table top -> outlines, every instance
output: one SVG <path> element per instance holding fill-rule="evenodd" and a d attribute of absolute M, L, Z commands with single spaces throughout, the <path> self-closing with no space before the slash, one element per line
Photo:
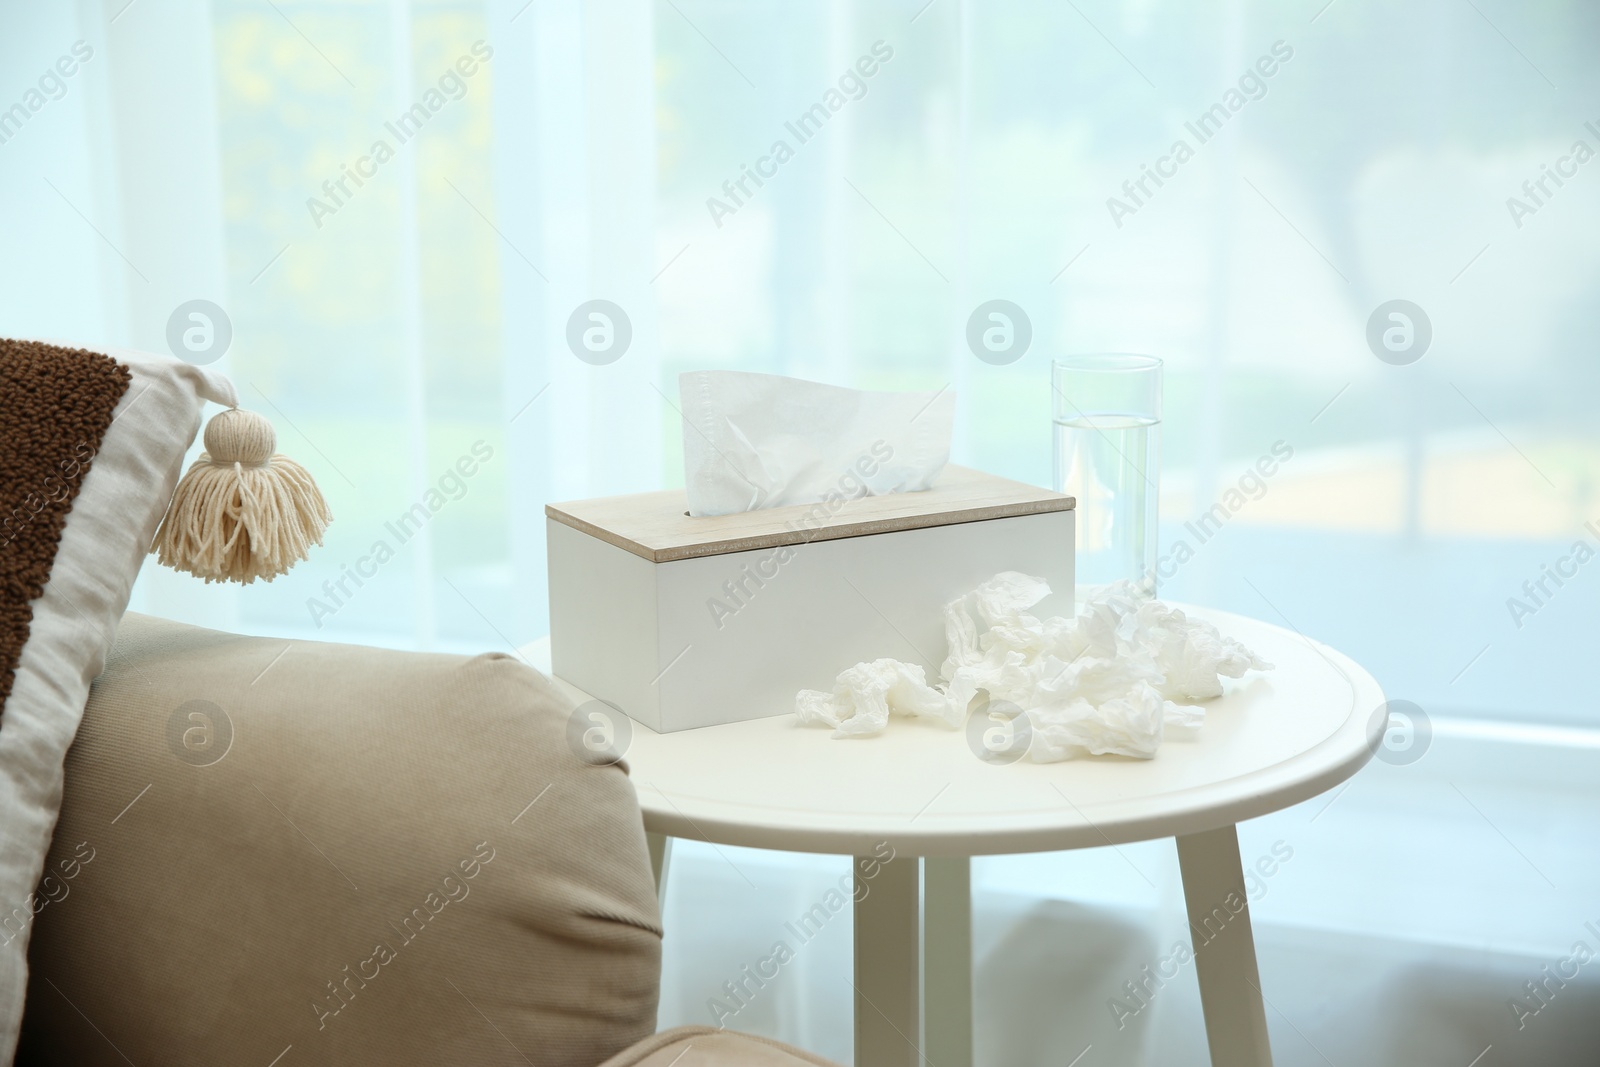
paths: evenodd
<path fill-rule="evenodd" d="M 884 735 L 835 740 L 827 728 L 798 726 L 793 713 L 662 735 L 636 723 L 625 755 L 649 831 L 715 843 L 796 851 L 866 855 L 886 841 L 900 854 L 966 856 L 1074 849 L 1201 832 L 1279 810 L 1317 795 L 1353 775 L 1375 752 L 1388 721 L 1380 713 L 1385 697 L 1375 680 L 1347 656 L 1289 630 L 1246 617 L 1183 605 L 1185 612 L 1209 621 L 1277 667 L 1225 682 L 1225 695 L 1202 704 L 1206 721 L 1193 739 L 1167 738 L 1153 760 L 1090 756 L 1052 764 L 984 762 L 968 745 L 965 732 L 934 722 L 894 717 Z M 548 672 L 550 643 L 545 638 L 521 650 L 530 663 Z M 589 696 L 557 678 L 557 685 L 580 704 Z"/>

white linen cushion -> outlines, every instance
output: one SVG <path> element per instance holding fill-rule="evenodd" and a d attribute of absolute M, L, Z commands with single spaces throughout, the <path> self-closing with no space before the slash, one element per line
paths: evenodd
<path fill-rule="evenodd" d="M 92 680 L 101 672 L 136 577 L 180 476 L 183 458 L 198 431 L 203 400 L 235 405 L 234 387 L 220 373 L 174 359 L 117 348 L 96 349 L 131 370 L 131 380 L 113 414 L 67 516 L 42 595 L 32 602 L 32 620 L 16 663 L 12 687 L 0 713 L 0 1064 L 12 1063 L 26 991 L 26 955 L 36 897 L 61 802 L 64 758 L 79 725 Z M 67 346 L 62 346 L 61 359 L 74 358 Z M 6 589 L 0 595 L 17 597 L 16 589 Z"/>

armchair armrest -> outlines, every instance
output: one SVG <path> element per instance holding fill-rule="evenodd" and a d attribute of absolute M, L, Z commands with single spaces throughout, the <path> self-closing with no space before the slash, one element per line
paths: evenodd
<path fill-rule="evenodd" d="M 623 767 L 585 764 L 565 741 L 569 708 L 545 677 L 506 655 L 450 656 L 236 636 L 129 614 L 67 760 L 64 802 L 47 868 L 57 880 L 34 919 L 20 1063 L 273 1063 L 292 1046 L 282 1064 L 523 1063 L 552 1067 L 591 1067 L 653 1031 L 658 994 L 661 927 L 637 802 Z"/>

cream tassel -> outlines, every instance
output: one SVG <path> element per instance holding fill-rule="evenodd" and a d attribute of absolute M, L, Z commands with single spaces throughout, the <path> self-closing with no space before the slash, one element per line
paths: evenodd
<path fill-rule="evenodd" d="M 259 414 L 231 407 L 213 417 L 204 430 L 205 451 L 181 479 L 152 549 L 161 564 L 212 581 L 235 581 L 246 585 L 259 578 L 270 580 L 309 555 L 310 546 L 322 544 L 322 534 L 333 516 L 310 474 L 295 461 L 275 453 L 276 437 L 271 423 Z"/>

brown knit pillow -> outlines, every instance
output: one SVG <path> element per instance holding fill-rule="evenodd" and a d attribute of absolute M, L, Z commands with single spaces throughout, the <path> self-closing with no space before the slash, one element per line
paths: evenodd
<path fill-rule="evenodd" d="M 99 673 L 143 559 L 181 471 L 182 459 L 198 428 L 202 398 L 231 401 L 233 388 L 217 374 L 176 360 L 117 350 L 95 352 L 38 342 L 0 339 L 0 1064 L 8 1061 L 17 1036 L 26 985 L 26 948 L 36 919 L 62 873 L 43 869 L 60 800 L 63 760 L 79 723 L 91 680 Z"/>
<path fill-rule="evenodd" d="M 48 579 L 67 514 L 132 377 L 129 370 L 108 356 L 83 350 L 68 350 L 36 342 L 0 339 L 0 439 L 0 707 L 10 694 L 19 656 L 28 636 L 34 605 Z"/>

